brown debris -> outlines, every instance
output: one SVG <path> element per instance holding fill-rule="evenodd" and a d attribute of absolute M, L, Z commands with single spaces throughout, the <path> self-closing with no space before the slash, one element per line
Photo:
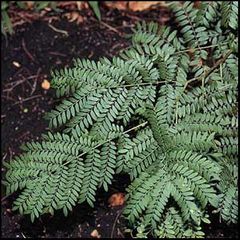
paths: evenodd
<path fill-rule="evenodd" d="M 111 8 L 115 8 L 119 10 L 124 10 L 128 9 L 128 6 L 129 2 L 127 1 L 106 1 L 104 2 L 107 7 Z"/>
<path fill-rule="evenodd" d="M 161 2 L 163 1 L 130 1 L 129 4 L 129 9 L 133 11 L 142 11 L 154 6 L 154 5 L 159 4 L 163 3 Z"/>
<path fill-rule="evenodd" d="M 63 16 L 66 16 L 69 21 L 70 22 L 74 22 L 75 20 L 77 24 L 79 24 L 83 22 L 84 20 L 83 16 L 82 16 L 76 11 L 74 11 L 72 12 L 67 13 Z"/>
<path fill-rule="evenodd" d="M 15 67 L 20 68 L 21 66 L 19 62 L 15 61 L 12 62 L 12 63 Z"/>
<path fill-rule="evenodd" d="M 43 89 L 48 90 L 50 87 L 50 82 L 49 81 L 45 79 L 42 83 L 41 86 Z"/>
<path fill-rule="evenodd" d="M 99 238 L 102 236 L 98 233 L 97 229 L 95 229 L 91 232 L 90 236 L 91 234 L 91 237 L 95 238 Z"/>
<path fill-rule="evenodd" d="M 34 1 L 25 1 L 25 2 L 27 9 L 32 10 L 34 5 Z"/>
<path fill-rule="evenodd" d="M 104 2 L 107 7 L 111 8 L 115 8 L 119 10 L 125 10 L 138 11 L 142 11 L 150 8 L 155 6 L 154 5 L 166 6 L 164 5 L 166 5 L 165 1 L 108 1 Z"/>
<path fill-rule="evenodd" d="M 112 195 L 108 200 L 109 205 L 112 207 L 116 206 L 120 206 L 124 204 L 125 200 L 125 194 L 123 193 L 116 193 Z"/>

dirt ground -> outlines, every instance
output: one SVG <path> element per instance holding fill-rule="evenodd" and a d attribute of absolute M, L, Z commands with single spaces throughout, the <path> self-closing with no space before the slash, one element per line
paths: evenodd
<path fill-rule="evenodd" d="M 48 129 L 47 123 L 43 118 L 44 113 L 50 110 L 56 103 L 53 90 L 45 90 L 40 86 L 44 79 L 50 80 L 50 69 L 58 69 L 71 64 L 73 58 L 84 58 L 97 59 L 104 56 L 110 58 L 129 45 L 130 41 L 123 35 L 131 32 L 131 28 L 137 20 L 156 21 L 162 24 L 162 19 L 167 13 L 165 9 L 160 8 L 155 10 L 131 13 L 133 12 L 101 9 L 103 25 L 98 22 L 93 15 L 88 16 L 86 21 L 78 25 L 74 22 L 70 22 L 60 17 L 50 24 L 56 28 L 68 32 L 59 32 L 50 27 L 47 22 L 42 19 L 18 26 L 14 35 L 7 38 L 1 36 L 2 44 L 1 70 L 2 74 L 1 83 L 2 90 L 1 133 L 2 138 L 1 145 L 3 160 L 9 160 L 15 155 L 20 153 L 20 145 L 28 140 L 39 139 L 40 135 Z M 110 237 L 121 238 L 127 236 L 123 231 L 128 227 L 121 214 L 123 207 L 109 207 L 107 200 L 113 193 L 123 192 L 129 181 L 128 176 L 118 175 L 107 193 L 100 189 L 94 209 L 85 204 L 78 205 L 66 219 L 61 212 L 57 212 L 54 217 L 44 216 L 32 224 L 28 216 L 21 216 L 11 210 L 12 203 L 16 195 L 4 199 L 4 190 L 2 186 L 2 210 L 1 214 L 2 226 L 2 238 L 24 238 L 33 237 L 44 238 L 55 237 L 88 238 L 95 228 L 101 237 L 110 238 Z M 237 237 L 236 226 L 219 225 L 216 218 L 211 226 L 205 226 L 209 237 Z M 5 169 L 1 168 L 3 175 Z"/>

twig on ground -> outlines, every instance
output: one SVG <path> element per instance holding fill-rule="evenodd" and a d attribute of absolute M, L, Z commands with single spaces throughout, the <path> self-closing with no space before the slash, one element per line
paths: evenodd
<path fill-rule="evenodd" d="M 109 25 L 108 24 L 101 21 L 101 24 L 113 31 L 117 33 L 121 36 L 123 35 L 123 33 L 119 31 L 115 28 Z"/>
<path fill-rule="evenodd" d="M 41 68 L 38 68 L 38 70 L 33 84 L 31 94 L 30 92 L 31 97 L 34 92 L 35 92 L 36 88 L 39 75 L 41 71 Z"/>
<path fill-rule="evenodd" d="M 13 104 L 12 105 L 12 106 L 26 101 L 36 98 L 43 96 L 39 94 L 40 95 L 31 96 L 33 97 L 26 98 L 20 101 L 16 102 Z"/>
<path fill-rule="evenodd" d="M 125 16 L 126 16 L 137 21 L 141 21 L 142 19 L 136 16 L 126 13 Z"/>
<path fill-rule="evenodd" d="M 29 58 L 34 62 L 36 60 L 34 58 L 30 53 L 26 47 L 26 45 L 24 39 L 22 39 L 22 46 L 24 51 Z"/>
<path fill-rule="evenodd" d="M 113 45 L 111 49 L 112 50 L 116 49 L 114 48 L 122 47 L 122 43 L 118 43 L 114 45 Z"/>
<path fill-rule="evenodd" d="M 6 152 L 2 159 L 2 161 L 4 161 L 7 155 L 7 154 Z"/>
<path fill-rule="evenodd" d="M 31 89 L 35 87 L 31 85 L 28 80 L 35 78 L 35 79 L 39 77 L 40 75 L 40 73 L 41 69 L 39 68 L 37 73 L 36 75 L 32 75 L 23 79 L 8 83 L 5 85 L 6 87 L 10 86 L 9 88 L 3 89 L 3 92 L 7 92 L 7 93 L 11 92 L 14 88 L 21 84 L 25 82 L 31 87 Z M 20 72 L 21 72 L 25 69 L 30 73 L 28 69 L 24 67 L 20 69 L 14 76 L 15 78 L 15 75 L 20 74 Z"/>
<path fill-rule="evenodd" d="M 26 81 L 27 81 L 27 78 L 22 79 L 24 80 L 18 80 L 18 81 L 7 84 L 6 83 L 7 86 L 12 84 L 13 85 L 9 88 L 5 89 L 3 89 L 3 92 L 7 92 L 11 91 L 17 86 Z"/>
<path fill-rule="evenodd" d="M 68 32 L 64 30 L 59 29 L 55 27 L 49 23 L 48 26 L 56 32 L 62 33 L 63 34 L 67 36 L 69 36 Z"/>
<path fill-rule="evenodd" d="M 17 140 L 22 139 L 26 136 L 30 134 L 30 131 L 28 131 L 26 132 L 17 138 Z"/>
<path fill-rule="evenodd" d="M 37 14 L 38 13 L 27 13 L 27 12 L 23 10 L 24 11 L 19 10 L 17 12 L 16 9 L 10 10 L 12 9 L 9 9 L 9 13 L 13 14 L 11 15 L 16 15 L 20 17 L 18 18 L 25 20 L 25 22 L 26 22 L 30 23 L 32 18 L 33 19 L 35 18 L 36 20 Z M 14 23 L 16 21 L 13 21 L 13 25 Z"/>
<path fill-rule="evenodd" d="M 21 233 L 23 237 L 23 238 L 27 238 L 26 237 L 21 231 Z"/>
<path fill-rule="evenodd" d="M 111 233 L 111 238 L 113 238 L 114 231 L 115 229 L 116 223 L 119 217 L 123 211 L 124 208 L 122 208 L 118 213 L 114 221 L 114 222 Z"/>
<path fill-rule="evenodd" d="M 40 76 L 44 74 L 40 74 L 38 75 L 32 75 L 26 78 L 27 80 L 32 79 L 34 79 L 38 76 Z"/>
<path fill-rule="evenodd" d="M 13 23 L 12 26 L 13 24 L 13 28 L 15 28 L 15 27 L 23 24 L 27 21 L 25 21 L 22 19 L 18 21 Z"/>
<path fill-rule="evenodd" d="M 123 239 L 124 237 L 124 236 L 122 232 L 121 232 L 119 228 L 117 228 L 117 234 L 121 236 Z"/>
<path fill-rule="evenodd" d="M 53 55 L 66 57 L 67 55 L 62 53 L 56 52 L 49 52 L 49 54 Z"/>
<path fill-rule="evenodd" d="M 13 193 L 10 194 L 5 196 L 1 198 L 1 202 L 4 202 L 7 198 L 13 194 Z"/>
<path fill-rule="evenodd" d="M 88 56 L 88 58 L 91 58 L 94 54 L 94 52 L 92 50 Z"/>
<path fill-rule="evenodd" d="M 2 98 L 5 98 L 6 100 L 10 100 L 15 102 L 16 100 L 8 96 L 2 95 Z"/>
<path fill-rule="evenodd" d="M 10 157 L 9 155 L 9 158 L 11 161 L 13 154 L 11 147 L 8 147 Z"/>

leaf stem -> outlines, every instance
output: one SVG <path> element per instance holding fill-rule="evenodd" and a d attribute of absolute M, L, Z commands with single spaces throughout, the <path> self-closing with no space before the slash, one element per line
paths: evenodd
<path fill-rule="evenodd" d="M 98 144 L 92 148 L 87 151 L 84 152 L 79 155 L 78 157 L 81 157 L 86 154 L 91 150 L 93 150 L 103 145 L 104 144 L 109 142 L 117 138 L 118 136 L 115 137 L 110 139 L 108 139 L 105 141 Z M 128 133 L 141 127 L 144 127 L 148 122 L 146 121 L 142 123 L 127 130 L 120 134 L 122 135 Z M 65 162 L 62 166 L 64 166 L 69 163 L 71 162 L 69 161 Z"/>
<path fill-rule="evenodd" d="M 216 69 L 223 63 L 225 62 L 228 57 L 229 57 L 232 52 L 232 50 L 229 50 L 224 57 L 218 60 L 214 66 L 205 73 L 198 77 L 194 78 L 191 79 L 187 81 L 184 87 L 184 91 L 185 90 L 189 83 L 194 82 L 192 81 L 198 80 L 204 78 L 204 79 L 206 78 Z"/>
<path fill-rule="evenodd" d="M 225 56 L 217 61 L 215 65 L 209 70 L 203 74 L 201 76 L 190 79 L 187 81 L 184 87 L 184 91 L 185 90 L 188 84 L 196 80 L 198 80 L 204 78 L 204 79 L 208 76 L 220 65 L 225 62 L 228 57 L 229 57 L 232 52 L 232 50 L 229 50 Z M 96 90 L 104 88 L 113 88 L 130 87 L 138 86 L 155 85 L 161 83 L 165 83 L 172 82 L 174 81 L 159 81 L 155 82 L 147 83 L 143 83 L 133 84 L 123 85 L 108 87 L 104 86 L 104 87 L 92 89 L 95 90 Z"/>
<path fill-rule="evenodd" d="M 199 50 L 211 48 L 217 46 L 219 46 L 219 44 L 212 44 L 214 45 L 210 45 L 202 47 L 201 46 L 196 48 L 192 48 L 186 49 L 173 53 L 173 54 L 177 54 L 191 51 Z M 224 42 L 221 44 L 225 44 L 228 42 Z"/>

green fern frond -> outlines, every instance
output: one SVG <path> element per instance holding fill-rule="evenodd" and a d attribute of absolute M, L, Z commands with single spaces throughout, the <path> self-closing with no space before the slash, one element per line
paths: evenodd
<path fill-rule="evenodd" d="M 83 202 L 86 200 L 90 206 L 94 207 L 93 202 L 95 201 L 95 197 L 98 185 L 100 184 L 101 174 L 100 170 L 101 168 L 101 159 L 100 152 L 98 149 L 94 149 L 90 151 L 89 151 L 86 157 L 85 164 L 85 168 L 83 181 L 83 185 L 81 189 L 80 194 L 79 203 Z"/>
<path fill-rule="evenodd" d="M 238 219 L 238 189 L 235 187 L 237 186 L 230 185 L 223 193 L 220 204 L 221 208 L 220 212 L 223 219 L 225 221 L 228 223 L 237 223 Z"/>
<path fill-rule="evenodd" d="M 112 181 L 116 166 L 117 151 L 116 151 L 117 149 L 115 145 L 115 142 L 111 141 L 103 145 L 101 152 L 101 170 L 100 168 L 101 175 L 100 186 L 104 185 L 103 186 L 104 190 L 107 191 L 108 191 L 108 185 L 110 185 Z"/>
<path fill-rule="evenodd" d="M 161 238 L 188 237 L 204 237 L 201 227 L 202 222 L 209 223 L 208 206 L 212 206 L 226 223 L 236 223 L 238 218 L 238 173 L 238 138 L 237 134 L 238 126 L 237 108 L 238 100 L 238 82 L 237 27 L 236 23 L 238 2 L 220 2 L 200 3 L 200 7 L 196 8 L 193 2 L 175 2 L 171 4 L 177 28 L 161 27 L 154 23 L 140 22 L 133 31 L 132 46 L 113 59 L 102 58 L 98 61 L 83 59 L 76 59 L 73 67 L 52 72 L 52 85 L 58 97 L 67 96 L 46 117 L 51 128 L 57 128 L 60 132 L 43 134 L 41 141 L 27 143 L 22 147 L 23 153 L 4 164 L 7 170 L 4 182 L 7 194 L 20 190 L 20 194 L 14 203 L 14 210 L 18 210 L 22 214 L 30 214 L 31 221 L 46 213 L 54 214 L 56 210 L 61 209 L 66 217 L 77 203 L 87 202 L 93 208 L 98 188 L 103 187 L 107 192 L 116 172 L 130 175 L 131 183 L 127 188 L 126 205 L 124 213 L 138 237 L 152 236 Z"/>
<path fill-rule="evenodd" d="M 236 1 L 226 1 L 221 3 L 221 7 L 222 21 L 222 25 L 225 27 L 230 27 L 235 30 L 237 29 L 238 25 L 238 2 Z"/>
<path fill-rule="evenodd" d="M 174 208 L 169 208 L 166 214 L 166 216 L 164 222 L 159 226 L 157 230 L 155 230 L 155 233 L 158 238 L 182 238 L 189 237 L 193 238 L 198 237 L 204 237 L 204 234 L 199 227 L 195 229 L 187 226 L 185 225 L 181 216 L 178 211 Z"/>

